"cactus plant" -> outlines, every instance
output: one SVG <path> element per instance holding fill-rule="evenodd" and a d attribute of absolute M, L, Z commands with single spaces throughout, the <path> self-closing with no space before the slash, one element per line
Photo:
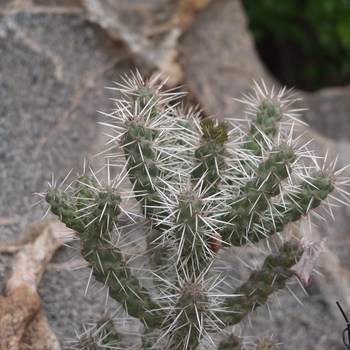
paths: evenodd
<path fill-rule="evenodd" d="M 138 73 L 123 78 L 125 82 L 117 87 L 122 96 L 116 100 L 116 110 L 107 115 L 110 119 L 106 124 L 111 130 L 111 147 L 107 150 L 108 166 L 121 166 L 118 175 L 105 183 L 93 172 L 83 171 L 71 186 L 64 190 L 53 183 L 44 195 L 53 213 L 70 228 L 74 229 L 81 243 L 81 254 L 89 264 L 93 276 L 108 289 L 109 296 L 121 304 L 127 315 L 140 320 L 144 330 L 140 336 L 143 349 L 242 349 L 240 336 L 232 335 L 217 341 L 213 335 L 240 323 L 243 318 L 268 301 L 271 294 L 284 288 L 293 274 L 290 269 L 302 256 L 307 241 L 303 232 L 293 233 L 291 227 L 327 200 L 328 196 L 337 186 L 337 175 L 331 166 L 318 165 L 316 158 L 292 133 L 297 122 L 295 110 L 289 110 L 292 100 L 284 90 L 278 93 L 256 85 L 254 94 L 245 96 L 247 129 L 240 125 L 240 119 L 225 122 L 200 118 L 200 111 L 192 108 L 186 110 L 178 100 L 183 94 L 163 90 L 164 83 L 157 84 L 157 78 L 146 81 Z M 230 246 L 263 246 L 269 251 L 260 269 L 254 270 L 240 286 L 230 293 L 224 292 L 225 278 L 215 266 Z M 103 318 L 71 348 L 78 349 L 123 349 L 123 342 L 112 318 Z M 137 240 L 144 242 L 143 261 L 136 270 L 133 261 L 141 255 L 129 252 Z M 275 349 L 273 341 L 261 342 L 257 349 Z M 124 178 L 130 179 L 130 186 L 122 187 Z M 136 238 L 127 238 L 136 232 Z M 272 251 L 272 240 L 276 249 Z"/>

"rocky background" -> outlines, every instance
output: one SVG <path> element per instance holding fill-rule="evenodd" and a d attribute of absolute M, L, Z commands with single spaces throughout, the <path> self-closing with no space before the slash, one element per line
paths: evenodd
<path fill-rule="evenodd" d="M 249 92 L 254 79 L 280 88 L 260 62 L 247 26 L 247 21 L 239 0 L 25 0 L 0 0 L 0 241 L 2 245 L 29 239 L 19 233 L 45 215 L 46 206 L 34 204 L 41 199 L 32 193 L 45 192 L 54 171 L 56 180 L 62 180 L 71 169 L 81 172 L 84 158 L 95 168 L 101 165 L 93 155 L 101 151 L 106 141 L 102 127 L 96 123 L 105 117 L 97 111 L 110 112 L 116 92 L 107 89 L 123 74 L 137 68 L 146 76 L 153 72 L 163 72 L 164 76 L 172 75 L 168 87 L 185 84 L 190 93 L 189 99 L 202 107 L 207 115 L 215 115 L 221 119 L 240 116 L 242 105 L 232 99 Z M 317 269 L 323 276 L 315 275 L 311 284 L 306 289 L 308 297 L 296 283 L 289 288 L 301 302 L 297 302 L 289 292 L 279 294 L 278 299 L 272 298 L 268 308 L 264 308 L 245 322 L 243 334 L 257 336 L 274 335 L 281 349 L 342 349 L 341 332 L 346 324 L 335 303 L 338 299 L 350 318 L 350 285 L 348 273 L 350 262 L 349 207 L 334 208 L 335 220 L 320 224 L 315 230 L 315 237 L 327 236 L 327 249 L 320 259 Z M 84 297 L 88 271 L 83 268 L 72 269 L 74 250 L 62 246 L 47 266 L 38 288 L 43 312 L 63 348 L 66 340 L 83 331 L 83 323 L 88 323 L 101 310 L 104 299 L 91 288 Z M 331 88 L 312 93 L 298 92 L 303 99 L 297 107 L 309 109 L 301 116 L 308 124 L 306 138 L 316 138 L 312 145 L 321 154 L 328 149 L 330 159 L 338 156 L 337 169 L 350 163 L 350 86 L 339 88 Z M 0 286 L 4 287 L 13 265 L 14 254 L 0 253 Z M 350 176 L 350 171 L 345 169 L 344 176 Z"/>

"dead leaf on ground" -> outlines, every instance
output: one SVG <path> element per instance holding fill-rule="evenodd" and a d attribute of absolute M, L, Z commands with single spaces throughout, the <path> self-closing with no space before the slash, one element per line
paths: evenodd
<path fill-rule="evenodd" d="M 51 259 L 56 250 L 63 244 L 72 239 L 67 235 L 73 231 L 66 229 L 65 224 L 55 221 L 38 222 L 30 226 L 25 230 L 25 234 L 20 236 L 20 240 L 14 244 L 9 245 L 12 249 L 6 249 L 6 245 L 1 246 L 0 251 L 7 252 L 19 250 L 13 261 L 12 273 L 5 285 L 6 295 L 0 297 L 0 350 L 60 350 L 59 343 L 55 335 L 49 326 L 40 306 L 40 298 L 37 292 L 37 286 L 40 281 L 46 266 Z"/>

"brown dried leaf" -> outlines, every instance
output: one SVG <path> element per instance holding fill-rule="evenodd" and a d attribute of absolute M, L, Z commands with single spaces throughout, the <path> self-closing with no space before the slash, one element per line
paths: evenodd
<path fill-rule="evenodd" d="M 33 237 L 33 241 L 23 245 L 17 254 L 16 254 L 12 268 L 13 271 L 6 284 L 6 293 L 8 295 L 21 284 L 27 284 L 34 292 L 41 278 L 47 264 L 51 259 L 56 250 L 64 243 L 70 240 L 72 238 L 67 238 L 67 234 L 72 231 L 66 228 L 65 225 L 57 221 L 47 221 L 33 224 L 26 229 L 29 236 Z"/>
<path fill-rule="evenodd" d="M 326 239 L 324 237 L 321 241 L 312 243 L 306 248 L 298 262 L 290 269 L 294 275 L 298 277 L 302 283 L 306 286 L 310 284 L 311 280 L 310 276 L 316 262 L 316 261 L 322 252 Z"/>
<path fill-rule="evenodd" d="M 40 308 L 40 298 L 36 290 L 46 266 L 51 259 L 56 250 L 64 243 L 72 239 L 66 236 L 72 231 L 67 229 L 62 223 L 55 221 L 38 222 L 30 226 L 25 231 L 26 239 L 20 238 L 18 242 L 10 246 L 18 249 L 12 268 L 13 271 L 6 283 L 6 297 L 0 296 L 0 350 L 27 350 L 31 349 L 42 350 L 48 349 L 53 350 L 60 350 L 58 339 L 50 328 Z M 8 251 L 6 246 L 3 246 L 4 251 Z"/>

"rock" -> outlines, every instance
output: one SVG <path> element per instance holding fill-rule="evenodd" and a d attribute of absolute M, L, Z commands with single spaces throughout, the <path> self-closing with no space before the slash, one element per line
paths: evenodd
<path fill-rule="evenodd" d="M 91 156 L 104 149 L 105 138 L 96 122 L 105 120 L 96 110 L 108 113 L 114 104 L 107 99 L 115 97 L 115 91 L 103 89 L 119 79 L 121 74 L 135 68 L 134 60 L 130 55 L 130 46 L 123 35 L 115 42 L 99 25 L 91 23 L 91 10 L 88 15 L 79 1 L 57 0 L 7 1 L 0 2 L 0 49 L 2 53 L 0 63 L 0 184 L 0 225 L 2 243 L 14 241 L 22 229 L 43 216 L 47 207 L 43 205 L 32 206 L 38 199 L 33 196 L 33 192 L 44 192 L 53 172 L 59 184 L 71 169 L 82 171 L 84 158 L 88 159 L 93 167 L 98 169 L 103 164 Z M 208 4 L 200 1 L 186 24 L 170 32 L 164 31 L 163 35 L 173 33 L 168 50 L 179 50 L 175 59 L 179 80 L 184 79 L 193 97 L 209 115 L 217 115 L 222 119 L 242 115 L 242 105 L 231 98 L 240 98 L 242 93 L 247 93 L 255 78 L 259 83 L 262 77 L 268 86 L 279 85 L 265 69 L 257 56 L 241 5 L 238 0 L 215 0 Z M 334 270 L 325 269 L 325 278 L 315 277 L 307 290 L 309 297 L 295 284 L 289 287 L 304 305 L 299 304 L 289 293 L 282 293 L 266 308 L 251 316 L 252 324 L 246 323 L 242 334 L 263 336 L 267 333 L 275 335 L 277 342 L 283 342 L 282 348 L 295 349 L 342 349 L 341 332 L 346 325 L 334 301 L 339 300 L 345 311 L 350 310 L 347 299 L 350 292 L 346 283 L 339 285 L 347 279 L 350 253 L 348 246 L 349 208 L 334 208 L 335 222 L 319 225 L 319 233 L 328 237 L 326 246 L 341 258 L 336 261 L 324 254 L 324 267 L 330 261 Z M 65 341 L 83 330 L 82 324 L 95 318 L 95 313 L 103 311 L 104 300 L 91 290 L 84 296 L 88 272 L 84 268 L 72 270 L 63 264 L 75 255 L 74 251 L 64 248 L 59 251 L 44 275 L 38 291 L 44 313 L 63 346 Z M 305 100 L 298 105 L 311 109 L 302 116 L 316 131 L 309 131 L 310 137 L 315 134 L 318 139 L 312 146 L 321 154 L 326 145 L 330 150 L 330 158 L 339 151 L 339 167 L 349 164 L 348 87 L 323 90 L 313 94 L 300 93 Z M 171 19 L 174 2 L 164 1 L 166 8 L 159 12 L 157 6 L 151 6 L 143 12 L 128 12 L 133 19 L 157 11 L 160 25 Z M 3 286 L 11 266 L 11 257 L 0 254 L 0 282 Z M 140 70 L 148 73 L 152 68 L 141 54 L 137 60 Z M 138 32 L 136 26 L 131 33 L 139 41 L 145 27 L 141 26 Z M 151 17 L 144 17 L 142 22 L 147 24 Z M 129 21 L 124 17 L 124 25 Z"/>

